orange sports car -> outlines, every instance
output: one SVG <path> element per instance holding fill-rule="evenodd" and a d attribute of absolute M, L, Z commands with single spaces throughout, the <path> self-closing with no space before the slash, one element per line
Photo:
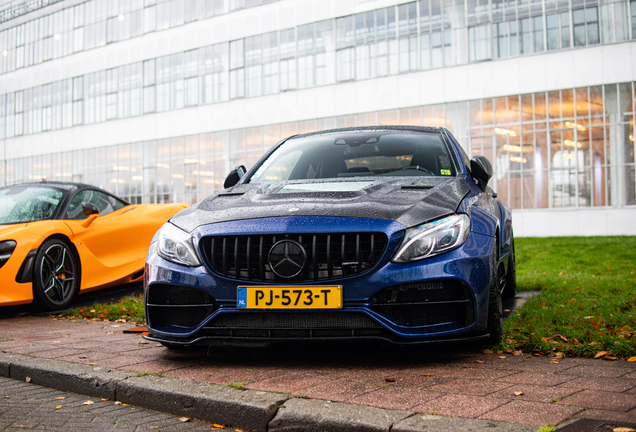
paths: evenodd
<path fill-rule="evenodd" d="M 21 184 L 0 188 L 0 306 L 34 303 L 47 310 L 57 310 L 67 308 L 75 294 L 142 279 L 145 257 L 153 235 L 169 218 L 187 206 L 187 204 L 154 204 L 132 205 L 101 189 L 86 184 L 55 182 Z"/>

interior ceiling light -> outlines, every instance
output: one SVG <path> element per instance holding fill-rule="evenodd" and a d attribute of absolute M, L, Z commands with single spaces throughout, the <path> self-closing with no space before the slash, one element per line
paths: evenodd
<path fill-rule="evenodd" d="M 495 133 L 498 135 L 505 135 L 513 137 L 517 136 L 516 132 L 513 131 L 508 129 L 500 128 L 494 128 Z"/>
<path fill-rule="evenodd" d="M 572 147 L 582 148 L 582 143 L 569 140 L 565 139 L 567 140 L 562 141 L 565 146 Z"/>
<path fill-rule="evenodd" d="M 566 121 L 565 124 L 568 127 L 575 128 L 580 131 L 586 131 L 586 127 L 585 127 L 582 125 L 572 122 Z"/>

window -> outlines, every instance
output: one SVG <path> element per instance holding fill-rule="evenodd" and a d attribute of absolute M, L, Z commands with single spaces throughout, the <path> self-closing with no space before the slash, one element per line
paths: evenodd
<path fill-rule="evenodd" d="M 83 213 L 82 203 L 90 203 L 96 205 L 99 210 L 99 215 L 102 216 L 125 207 L 125 203 L 100 191 L 87 189 L 80 191 L 72 198 L 66 213 L 67 219 L 74 220 L 79 220 L 88 218 Z"/>
<path fill-rule="evenodd" d="M 469 28 L 469 47 L 470 61 L 477 61 L 491 58 L 490 24 L 483 25 Z"/>
<path fill-rule="evenodd" d="M 118 96 L 117 92 L 118 88 L 118 68 L 114 68 L 106 71 L 106 119 L 112 119 L 117 118 L 117 112 L 118 104 L 117 102 Z M 121 77 L 124 79 L 127 77 Z"/>
<path fill-rule="evenodd" d="M 547 50 L 553 50 L 563 48 L 570 48 L 570 16 L 569 12 L 563 12 L 548 15 L 546 16 L 547 42 Z"/>
<path fill-rule="evenodd" d="M 518 44 L 517 21 L 509 21 L 493 24 L 493 36 L 494 58 L 502 58 L 512 56 L 516 56 L 518 53 Z"/>
<path fill-rule="evenodd" d="M 630 3 L 631 17 L 631 35 L 632 39 L 636 39 L 636 0 L 632 0 Z"/>
<path fill-rule="evenodd" d="M 296 53 L 295 28 L 280 31 L 280 90 L 283 91 L 296 88 Z M 303 47 L 301 48 L 301 27 L 299 27 L 299 50 L 306 51 L 307 37 L 307 32 L 311 31 L 311 45 L 313 45 L 313 23 L 302 27 L 302 41 Z M 304 73 L 302 78 L 304 83 L 307 76 L 307 65 L 303 62 L 304 70 L 300 73 Z M 313 67 L 310 73 L 313 86 Z"/>
<path fill-rule="evenodd" d="M 156 62 L 153 58 L 152 60 L 148 60 L 143 63 L 143 96 L 144 100 L 143 104 L 144 108 L 143 112 L 146 113 L 150 112 L 154 112 L 156 108 L 156 94 L 155 85 L 156 81 L 155 70 Z"/>
<path fill-rule="evenodd" d="M 244 40 L 230 41 L 230 99 L 244 97 L 245 93 L 244 80 L 245 75 L 244 66 Z"/>
<path fill-rule="evenodd" d="M 198 50 L 186 51 L 184 58 L 184 106 L 190 106 L 197 105 L 198 101 Z"/>
<path fill-rule="evenodd" d="M 600 43 L 599 32 L 598 11 L 597 7 L 588 7 L 588 8 L 573 10 L 572 15 L 574 42 L 574 47 L 596 44 Z"/>

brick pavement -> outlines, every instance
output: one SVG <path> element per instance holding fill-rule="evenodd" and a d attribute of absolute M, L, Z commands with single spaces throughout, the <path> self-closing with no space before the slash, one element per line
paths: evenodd
<path fill-rule="evenodd" d="M 549 358 L 477 353 L 454 348 L 431 347 L 424 349 L 373 346 L 369 344 L 313 345 L 291 344 L 266 348 L 226 347 L 176 352 L 143 340 L 139 335 L 121 333 L 132 324 L 78 320 L 50 317 L 0 317 L 0 351 L 131 371 L 147 372 L 169 377 L 222 384 L 243 383 L 247 389 L 287 393 L 296 396 L 428 414 L 435 414 L 466 418 L 521 423 L 531 425 L 558 424 L 572 418 L 590 418 L 636 422 L 636 363 L 573 358 L 565 358 L 552 363 Z"/>
<path fill-rule="evenodd" d="M 51 389 L 37 385 L 11 379 L 0 377 L 0 431 L 34 430 L 45 431 L 99 432 L 114 431 L 135 432 L 152 430 L 161 431 L 212 431 L 210 423 L 194 420 L 184 422 L 172 415 L 104 400 Z"/>

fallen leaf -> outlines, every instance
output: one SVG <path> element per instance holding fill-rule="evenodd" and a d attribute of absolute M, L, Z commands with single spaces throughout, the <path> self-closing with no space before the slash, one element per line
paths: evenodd
<path fill-rule="evenodd" d="M 115 325 L 111 325 L 111 327 L 120 327 L 123 325 L 121 324 L 117 324 Z"/>
<path fill-rule="evenodd" d="M 97 364 L 95 363 L 88 363 L 89 366 L 97 366 Z"/>
<path fill-rule="evenodd" d="M 506 356 L 499 356 L 500 359 L 505 359 L 508 357 Z"/>
<path fill-rule="evenodd" d="M 28 384 L 29 383 L 31 382 L 31 377 L 29 377 L 27 376 L 25 380 Z"/>
<path fill-rule="evenodd" d="M 603 359 L 606 360 L 612 361 L 616 360 L 616 358 L 610 355 L 603 356 Z"/>
<path fill-rule="evenodd" d="M 138 341 L 138 344 L 149 344 L 149 342 L 145 341 Z"/>
<path fill-rule="evenodd" d="M 122 405 L 122 402 L 118 401 L 116 401 L 115 404 L 120 405 Z"/>
<path fill-rule="evenodd" d="M 26 428 L 29 426 L 25 425 L 16 425 L 17 428 Z"/>
<path fill-rule="evenodd" d="M 523 354 L 522 350 L 516 350 L 511 353 L 515 356 L 519 356 Z"/>
<path fill-rule="evenodd" d="M 5 398 L 9 398 L 11 397 L 7 395 L 6 397 L 5 395 Z"/>
<path fill-rule="evenodd" d="M 161 344 L 156 344 L 155 347 L 163 347 L 163 345 Z"/>
<path fill-rule="evenodd" d="M 636 357 L 631 357 L 626 361 L 631 362 L 636 362 Z"/>
<path fill-rule="evenodd" d="M 597 352 L 597 353 L 594 358 L 597 359 L 606 355 L 608 353 L 605 351 L 601 351 Z"/>
<path fill-rule="evenodd" d="M 616 428 L 612 428 L 613 430 L 613 432 L 636 432 L 634 429 L 626 427 L 618 427 Z"/>
<path fill-rule="evenodd" d="M 106 398 L 101 398 L 102 401 L 108 401 L 108 399 Z"/>
<path fill-rule="evenodd" d="M 432 376 L 432 374 L 422 374 L 422 376 Z"/>
<path fill-rule="evenodd" d="M 84 403 L 81 405 L 90 405 L 94 404 L 94 402 L 89 400 L 89 401 L 82 402 Z"/>
<path fill-rule="evenodd" d="M 62 407 L 62 405 L 58 405 L 54 408 L 57 410 L 57 409 L 61 409 Z"/>
<path fill-rule="evenodd" d="M 484 352 L 482 353 L 487 354 L 493 354 L 493 351 L 489 349 L 486 349 L 482 351 Z"/>
<path fill-rule="evenodd" d="M 519 396 L 524 395 L 524 392 L 522 391 L 518 391 L 514 392 L 515 397 L 516 396 Z"/>
<path fill-rule="evenodd" d="M 79 359 L 85 359 L 88 357 L 84 355 L 82 356 L 78 356 Z"/>
<path fill-rule="evenodd" d="M 552 359 L 551 358 L 550 363 L 557 364 L 559 363 L 559 360 L 557 359 Z"/>
<path fill-rule="evenodd" d="M 56 397 L 55 400 L 61 400 L 65 399 L 65 397 Z"/>
<path fill-rule="evenodd" d="M 225 426 L 220 424 L 213 423 L 212 426 L 213 427 L 223 429 L 225 428 Z"/>
<path fill-rule="evenodd" d="M 389 383 L 393 383 L 397 382 L 397 380 L 393 378 L 386 377 L 385 380 L 385 382 Z"/>
<path fill-rule="evenodd" d="M 178 420 L 181 422 L 186 423 L 184 422 L 189 422 L 190 420 L 190 418 L 186 417 L 182 417 Z"/>
<path fill-rule="evenodd" d="M 157 429 L 160 427 L 158 426 L 150 426 L 149 429 Z"/>
<path fill-rule="evenodd" d="M 475 360 L 476 363 L 484 363 L 484 361 L 482 360 Z"/>

